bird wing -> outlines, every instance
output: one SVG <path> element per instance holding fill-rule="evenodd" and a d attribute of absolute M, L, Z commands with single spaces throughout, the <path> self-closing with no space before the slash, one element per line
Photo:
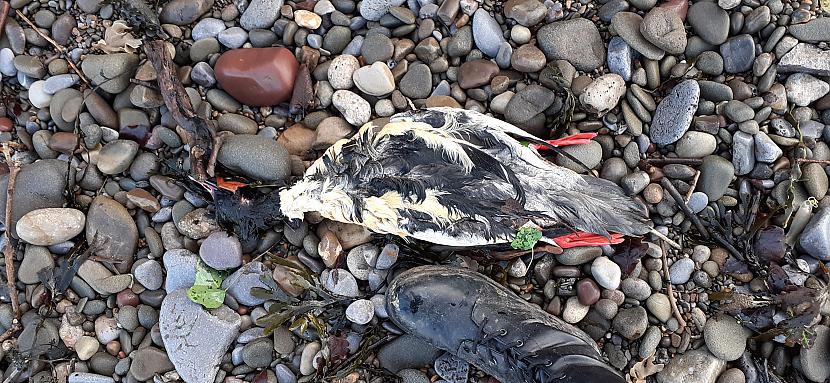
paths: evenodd
<path fill-rule="evenodd" d="M 516 173 L 476 145 L 433 128 L 427 124 L 415 122 L 393 122 L 379 128 L 367 124 L 351 140 L 339 142 L 330 148 L 306 173 L 307 181 L 323 185 L 321 194 L 333 193 L 349 196 L 348 212 L 331 212 L 330 215 L 363 225 L 376 232 L 394 234 L 452 246 L 467 246 L 509 242 L 518 228 L 539 214 L 524 209 L 524 191 Z"/>
<path fill-rule="evenodd" d="M 535 149 L 519 141 L 549 146 L 547 142 L 509 123 L 474 111 L 443 107 L 438 107 L 401 113 L 392 117 L 391 121 L 408 121 L 426 123 L 434 129 L 476 145 L 509 168 L 516 169 L 527 167 L 527 172 L 536 173 L 543 171 L 548 175 L 556 178 L 556 182 L 548 186 L 554 190 L 578 187 L 581 176 L 569 169 L 556 166 L 542 157 Z"/>
<path fill-rule="evenodd" d="M 611 231 L 628 235 L 640 235 L 648 231 L 647 222 L 636 202 L 624 194 L 617 185 L 609 181 L 589 176 L 583 176 L 569 169 L 555 165 L 545 159 L 534 149 L 516 140 L 548 146 L 547 142 L 524 131 L 504 121 L 473 111 L 450 108 L 431 108 L 423 110 L 405 112 L 392 117 L 391 121 L 408 121 L 424 123 L 451 136 L 479 145 L 481 149 L 515 172 L 521 183 L 527 200 L 526 209 L 541 212 L 552 218 L 551 222 L 575 229 L 607 236 Z"/>

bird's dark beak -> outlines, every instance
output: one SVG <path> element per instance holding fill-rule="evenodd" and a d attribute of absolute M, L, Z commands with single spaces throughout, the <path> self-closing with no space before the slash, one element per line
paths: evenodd
<path fill-rule="evenodd" d="M 291 228 L 295 230 L 299 228 L 302 222 L 302 220 L 298 219 L 289 219 L 287 223 L 287 225 Z"/>

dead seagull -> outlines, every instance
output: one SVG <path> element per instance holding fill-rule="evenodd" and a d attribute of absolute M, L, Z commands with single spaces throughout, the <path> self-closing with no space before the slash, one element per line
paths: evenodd
<path fill-rule="evenodd" d="M 565 248 L 619 243 L 623 236 L 640 236 L 652 230 L 637 203 L 625 195 L 618 186 L 606 180 L 580 174 L 547 161 L 536 150 L 584 142 L 594 135 L 580 135 L 562 140 L 544 141 L 510 124 L 474 111 L 449 108 L 431 108 L 394 115 L 383 127 L 367 123 L 352 138 L 337 141 L 307 171 L 300 181 L 278 193 L 281 214 L 289 220 L 302 220 L 305 213 L 316 212 L 330 220 L 361 225 L 376 233 L 396 235 L 407 240 L 415 239 L 441 245 L 464 247 L 511 243 L 520 229 L 531 226 L 545 233 L 543 241 Z"/>

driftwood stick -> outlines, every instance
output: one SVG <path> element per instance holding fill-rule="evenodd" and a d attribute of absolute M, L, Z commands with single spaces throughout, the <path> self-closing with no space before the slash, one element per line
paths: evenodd
<path fill-rule="evenodd" d="M 213 133 L 210 122 L 198 116 L 194 110 L 189 98 L 177 76 L 176 69 L 163 40 L 145 42 L 144 49 L 157 74 L 158 84 L 166 106 L 174 119 L 189 135 L 189 140 L 191 160 L 191 173 L 198 182 L 208 178 L 207 170 L 207 163 L 212 150 Z"/>
<path fill-rule="evenodd" d="M 13 324 L 19 325 L 19 320 L 21 316 L 16 287 L 16 281 L 14 261 L 14 256 L 15 252 L 13 244 L 13 239 L 11 235 L 12 228 L 13 196 L 16 180 L 20 167 L 18 163 L 12 159 L 12 151 L 9 146 L 4 144 L 2 150 L 7 164 L 9 168 L 8 184 L 6 193 L 5 220 L 5 245 L 3 250 L 8 292 L 10 299 L 14 315 Z"/>
<path fill-rule="evenodd" d="M 65 47 L 59 44 L 49 36 L 45 34 L 28 18 L 19 10 L 15 10 L 16 14 L 20 18 L 33 29 L 33 31 L 50 43 L 65 59 L 70 67 L 90 89 L 92 86 L 90 82 L 83 73 L 76 65 L 68 54 Z"/>
<path fill-rule="evenodd" d="M 667 255 L 667 250 L 665 247 L 665 243 L 661 241 L 662 265 L 665 280 L 667 285 L 667 295 L 668 295 L 672 311 L 673 314 L 677 320 L 681 330 L 686 327 L 686 322 L 682 316 L 677 306 L 676 299 L 674 295 L 673 287 L 670 279 L 670 275 L 668 269 Z"/>

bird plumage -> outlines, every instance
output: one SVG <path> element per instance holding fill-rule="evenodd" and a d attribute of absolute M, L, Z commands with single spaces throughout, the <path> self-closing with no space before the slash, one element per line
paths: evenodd
<path fill-rule="evenodd" d="M 532 148 L 514 139 L 537 142 L 541 140 L 503 121 L 472 111 L 447 108 L 432 108 L 397 114 L 382 128 L 367 123 L 351 139 L 338 141 L 313 164 L 298 183 L 280 193 L 282 212 L 287 218 L 302 219 L 305 212 L 316 211 L 328 219 L 362 225 L 377 233 L 390 234 L 451 246 L 473 246 L 511 242 L 518 228 L 530 223 L 543 227 L 563 227 L 608 236 L 610 232 L 641 236 L 649 229 L 635 202 L 623 194 L 619 187 L 608 181 L 582 175 L 550 163 Z"/>

